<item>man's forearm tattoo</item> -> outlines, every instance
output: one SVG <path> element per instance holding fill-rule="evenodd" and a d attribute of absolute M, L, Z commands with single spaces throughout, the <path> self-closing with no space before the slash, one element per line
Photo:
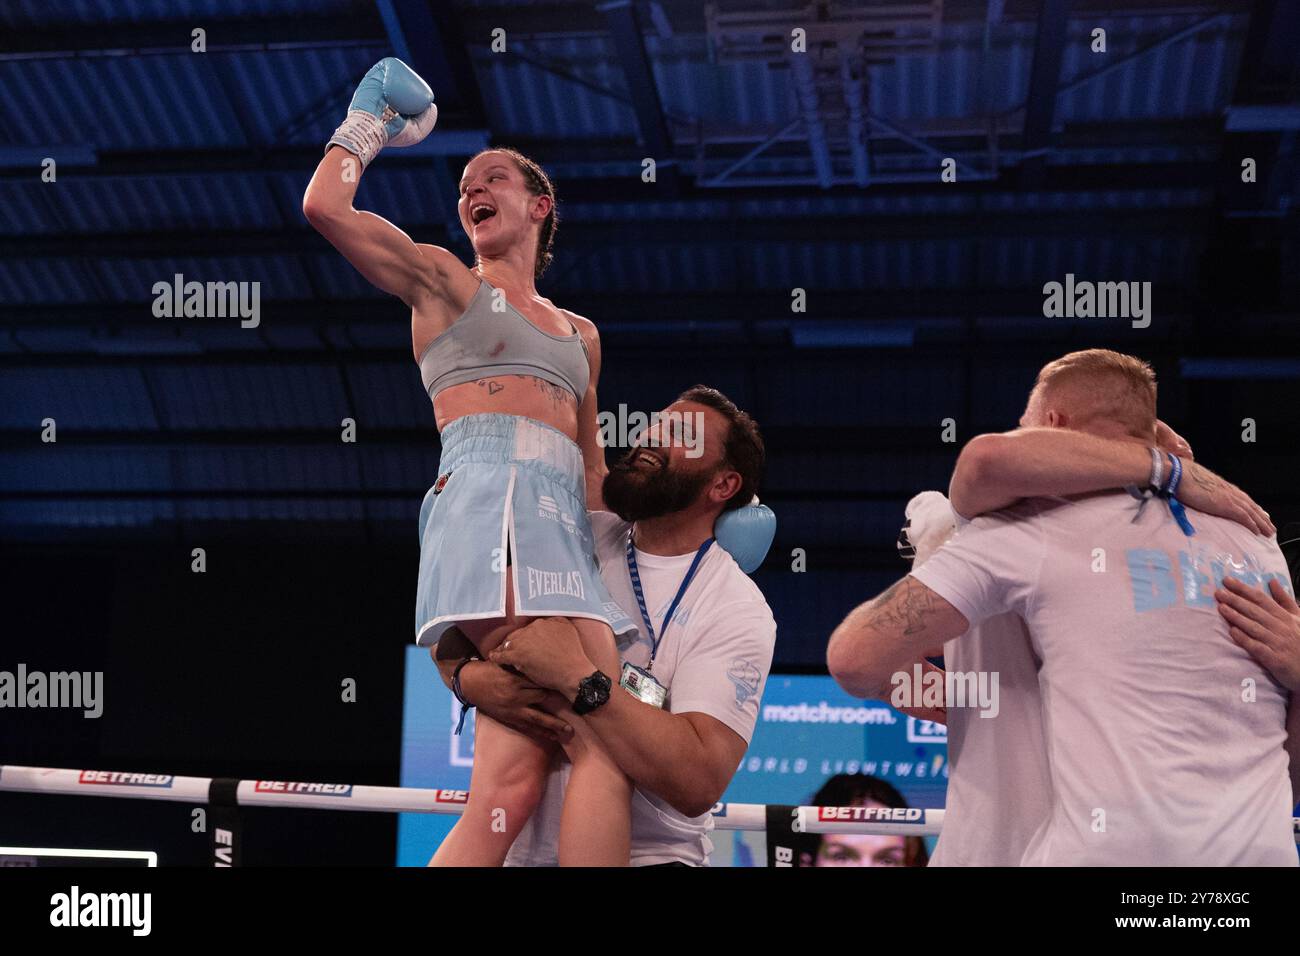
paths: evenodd
<path fill-rule="evenodd" d="M 904 635 L 912 636 L 924 633 L 929 625 L 929 618 L 940 610 L 932 592 L 909 576 L 898 581 L 874 601 L 872 620 L 873 626 L 883 629 L 900 629 Z"/>

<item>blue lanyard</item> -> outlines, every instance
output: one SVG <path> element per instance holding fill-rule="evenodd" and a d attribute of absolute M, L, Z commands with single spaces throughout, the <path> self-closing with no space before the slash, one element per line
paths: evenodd
<path fill-rule="evenodd" d="M 629 532 L 626 549 L 627 564 L 637 603 L 652 646 L 648 670 L 652 668 L 663 634 L 656 636 L 647 608 L 635 558 L 631 532 Z M 709 538 L 699 548 L 674 598 L 664 619 L 663 627 L 665 633 L 679 604 L 687 590 L 705 554 L 715 539 Z"/>

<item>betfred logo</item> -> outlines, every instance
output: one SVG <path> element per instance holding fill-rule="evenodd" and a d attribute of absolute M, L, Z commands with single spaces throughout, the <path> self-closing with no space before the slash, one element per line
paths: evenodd
<path fill-rule="evenodd" d="M 174 777 L 170 775 L 96 771 L 82 771 L 79 776 L 79 784 L 126 786 L 156 788 L 172 788 Z"/>
<path fill-rule="evenodd" d="M 447 790 L 437 790 L 434 798 L 436 803 L 450 803 L 463 804 L 467 803 L 468 797 L 468 792 L 461 790 Z"/>
<path fill-rule="evenodd" d="M 914 807 L 896 808 L 873 806 L 867 807 L 856 806 L 852 807 L 818 807 L 818 820 L 826 822 L 920 822 L 924 817 L 924 809 Z"/>
<path fill-rule="evenodd" d="M 272 781 L 259 781 L 255 782 L 254 792 L 273 793 L 321 795 L 335 797 L 351 797 L 353 785 L 337 784 Z"/>

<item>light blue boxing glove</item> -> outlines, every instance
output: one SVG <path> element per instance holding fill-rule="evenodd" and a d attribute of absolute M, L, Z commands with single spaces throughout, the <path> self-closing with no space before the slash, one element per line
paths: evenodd
<path fill-rule="evenodd" d="M 715 522 L 714 535 L 719 545 L 726 550 L 746 573 L 752 573 L 761 565 L 773 541 L 776 528 L 776 519 L 773 511 L 755 496 L 750 504 L 721 514 Z"/>
<path fill-rule="evenodd" d="M 358 86 L 350 104 L 347 117 L 330 139 L 327 145 L 339 145 L 360 158 L 363 168 L 367 166 L 384 146 L 411 146 L 424 139 L 436 123 L 437 111 L 431 89 L 410 67 L 395 57 L 385 57 L 369 70 Z"/>

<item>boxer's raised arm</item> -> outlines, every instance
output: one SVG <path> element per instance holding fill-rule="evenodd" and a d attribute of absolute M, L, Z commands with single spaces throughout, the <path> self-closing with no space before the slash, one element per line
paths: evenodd
<path fill-rule="evenodd" d="M 319 165 L 304 196 L 303 212 L 310 224 L 325 238 L 371 283 L 385 292 L 396 296 L 413 308 L 445 287 L 449 269 L 463 266 L 451 251 L 436 246 L 416 243 L 401 229 L 378 215 L 353 208 L 352 203 L 356 190 L 356 178 L 346 182 L 345 170 L 350 162 L 356 169 L 358 160 L 345 150 L 337 146 L 331 148 Z"/>
<path fill-rule="evenodd" d="M 385 146 L 410 146 L 422 140 L 435 125 L 437 112 L 429 86 L 397 58 L 387 57 L 371 68 L 358 86 L 343 124 L 336 130 L 303 198 L 303 212 L 308 221 L 374 285 L 413 306 L 444 287 L 446 270 L 460 264 L 452 253 L 439 247 L 415 244 L 406 233 L 381 217 L 352 208 L 361 173 Z"/>

